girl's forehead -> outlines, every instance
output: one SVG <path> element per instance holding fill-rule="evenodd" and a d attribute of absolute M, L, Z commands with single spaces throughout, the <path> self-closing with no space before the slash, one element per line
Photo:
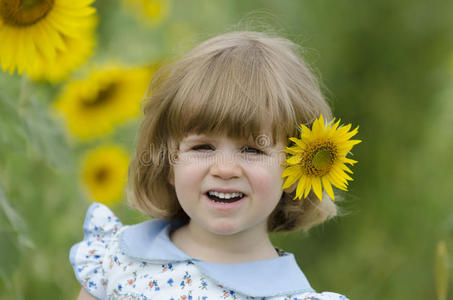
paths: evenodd
<path fill-rule="evenodd" d="M 255 139 L 251 136 L 247 138 L 242 137 L 228 136 L 227 134 L 223 133 L 220 134 L 216 133 L 190 133 L 183 137 L 181 141 L 183 142 L 187 142 L 203 140 L 208 140 L 206 139 L 213 140 L 228 139 L 236 141 L 245 141 L 250 142 L 254 140 Z"/>
<path fill-rule="evenodd" d="M 234 142 L 241 143 L 246 143 L 252 145 L 257 145 L 261 147 L 270 147 L 278 143 L 275 143 L 271 132 L 267 131 L 259 134 L 251 134 L 246 137 L 238 136 L 228 136 L 226 132 L 218 133 L 201 133 L 193 132 L 189 133 L 180 139 L 180 143 L 189 143 L 205 141 L 219 141 L 226 138 Z"/>

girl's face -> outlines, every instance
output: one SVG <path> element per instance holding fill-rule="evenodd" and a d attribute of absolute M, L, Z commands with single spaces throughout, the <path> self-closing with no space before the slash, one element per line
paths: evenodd
<path fill-rule="evenodd" d="M 285 157 L 284 144 L 271 145 L 265 136 L 259 136 L 258 145 L 269 144 L 261 147 L 247 141 L 229 138 L 225 135 L 218 136 L 208 135 L 190 134 L 181 141 L 179 148 L 178 158 L 173 165 L 173 175 L 169 181 L 174 185 L 179 202 L 185 212 L 196 225 L 214 234 L 229 235 L 253 229 L 266 230 L 268 217 L 277 205 L 282 195 L 281 187 L 283 182 L 281 175 L 283 171 L 282 163 Z"/>

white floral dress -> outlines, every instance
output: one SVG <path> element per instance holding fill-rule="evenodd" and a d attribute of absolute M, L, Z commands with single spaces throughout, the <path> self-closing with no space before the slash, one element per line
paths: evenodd
<path fill-rule="evenodd" d="M 105 206 L 95 202 L 90 206 L 83 226 L 85 234 L 84 240 L 74 245 L 70 252 L 70 260 L 77 279 L 86 290 L 97 299 L 186 300 L 239 299 L 296 300 L 348 300 L 344 295 L 328 292 L 317 293 L 312 289 L 291 253 L 282 252 L 278 258 L 267 260 L 236 264 L 223 264 L 209 263 L 190 257 L 172 243 L 169 237 L 170 230 L 182 224 L 170 223 L 163 220 L 153 220 L 130 226 L 123 226 L 116 216 Z"/>

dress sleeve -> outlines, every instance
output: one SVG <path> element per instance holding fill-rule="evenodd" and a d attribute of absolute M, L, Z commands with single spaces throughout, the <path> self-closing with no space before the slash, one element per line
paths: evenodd
<path fill-rule="evenodd" d="M 93 203 L 88 210 L 83 227 L 84 233 L 84 240 L 72 246 L 70 253 L 70 261 L 73 267 L 77 279 L 84 288 L 92 295 L 98 299 L 104 299 L 108 278 L 105 278 L 104 271 L 102 265 L 105 254 L 114 235 L 123 226 L 118 219 L 106 206 L 99 203 Z"/>

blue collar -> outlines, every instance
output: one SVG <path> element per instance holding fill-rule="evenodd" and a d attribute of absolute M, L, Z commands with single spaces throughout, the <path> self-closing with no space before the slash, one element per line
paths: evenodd
<path fill-rule="evenodd" d="M 171 223 L 164 220 L 157 219 L 126 227 L 121 234 L 120 241 L 120 247 L 125 254 L 135 258 L 161 264 L 165 263 L 190 261 L 195 264 L 202 273 L 224 287 L 251 297 L 266 297 L 286 295 L 293 295 L 305 292 L 314 292 L 305 276 L 298 266 L 293 254 L 287 253 L 277 258 L 244 263 L 232 264 L 209 263 L 189 256 L 171 242 L 169 235 L 171 229 L 183 224 Z"/>

